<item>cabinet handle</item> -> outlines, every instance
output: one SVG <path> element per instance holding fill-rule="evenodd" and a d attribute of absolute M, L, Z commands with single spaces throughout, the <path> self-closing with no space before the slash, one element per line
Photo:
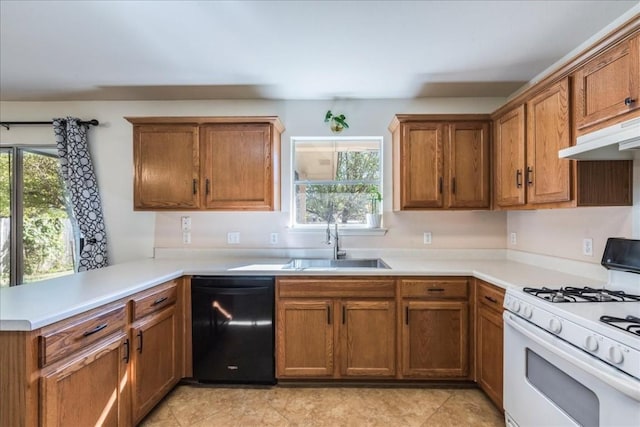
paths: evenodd
<path fill-rule="evenodd" d="M 206 191 L 206 195 L 209 195 L 210 193 L 210 180 L 208 177 L 205 182 Z"/>
<path fill-rule="evenodd" d="M 409 325 L 409 309 L 408 305 L 406 306 L 405 307 L 405 324 L 408 325 Z"/>
<path fill-rule="evenodd" d="M 127 364 L 129 362 L 130 354 L 130 345 L 128 337 L 123 344 L 125 347 L 125 355 L 123 359 Z"/>
<path fill-rule="evenodd" d="M 345 324 L 346 322 L 346 310 L 344 304 L 342 307 L 342 324 Z"/>
<path fill-rule="evenodd" d="M 626 97 L 628 98 L 625 98 L 624 103 L 627 106 L 631 106 L 634 102 L 635 104 L 636 100 L 630 97 Z"/>
<path fill-rule="evenodd" d="M 165 296 L 157 299 L 152 303 L 152 306 L 155 306 L 160 304 L 168 299 L 169 298 Z"/>
<path fill-rule="evenodd" d="M 194 195 L 197 194 L 197 180 L 195 179 L 194 178 L 192 182 L 193 188 L 193 193 Z"/>
<path fill-rule="evenodd" d="M 452 179 L 452 194 L 455 194 L 456 192 L 456 180 L 454 176 Z"/>
<path fill-rule="evenodd" d="M 516 172 L 516 184 L 517 188 L 521 188 L 522 186 L 522 170 L 518 169 Z"/>
<path fill-rule="evenodd" d="M 443 190 L 443 178 L 441 177 L 439 177 L 439 193 L 442 194 Z"/>
<path fill-rule="evenodd" d="M 496 299 L 489 296 L 484 295 L 486 296 L 483 297 L 492 303 L 497 303 L 497 300 Z"/>
<path fill-rule="evenodd" d="M 143 335 L 142 331 L 139 331 L 137 335 L 139 340 L 138 352 L 141 354 L 142 353 L 143 345 Z"/>
<path fill-rule="evenodd" d="M 429 292 L 440 292 L 444 291 L 444 288 L 430 288 L 426 290 Z"/>
<path fill-rule="evenodd" d="M 328 304 L 327 309 L 327 322 L 330 326 L 331 324 L 331 308 Z"/>
<path fill-rule="evenodd" d="M 108 323 L 103 323 L 90 330 L 86 331 L 82 334 L 84 336 L 82 337 L 87 337 L 96 333 L 104 329 L 108 326 Z"/>
<path fill-rule="evenodd" d="M 532 185 L 533 183 L 533 168 L 531 167 L 527 167 L 527 183 L 528 185 Z"/>

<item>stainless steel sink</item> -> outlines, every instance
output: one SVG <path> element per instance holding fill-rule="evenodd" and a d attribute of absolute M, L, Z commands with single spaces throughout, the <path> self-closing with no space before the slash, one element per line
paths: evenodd
<path fill-rule="evenodd" d="M 345 268 L 352 269 L 357 268 L 380 269 L 391 269 L 383 260 L 378 258 L 374 259 L 336 259 L 338 260 L 323 258 L 293 258 L 282 268 L 294 270 L 317 269 L 334 269 Z"/>

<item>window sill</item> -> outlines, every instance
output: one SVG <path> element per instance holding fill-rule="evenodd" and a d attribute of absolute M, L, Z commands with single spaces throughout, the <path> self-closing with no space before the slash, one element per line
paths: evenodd
<path fill-rule="evenodd" d="M 377 228 L 355 227 L 350 228 L 339 228 L 338 231 L 340 236 L 383 236 L 387 234 L 388 228 Z M 326 225 L 321 227 L 289 227 L 288 230 L 289 233 L 326 233 Z M 331 230 L 333 233 L 333 224 Z"/>

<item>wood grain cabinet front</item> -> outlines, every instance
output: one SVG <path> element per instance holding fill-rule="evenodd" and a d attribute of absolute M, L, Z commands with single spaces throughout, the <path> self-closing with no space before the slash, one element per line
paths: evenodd
<path fill-rule="evenodd" d="M 280 210 L 280 137 L 284 129 L 277 117 L 267 116 L 263 117 L 143 117 L 127 118 L 133 125 L 134 163 L 134 209 L 141 210 Z"/>
<path fill-rule="evenodd" d="M 495 135 L 494 140 L 494 206 L 500 209 L 519 209 L 564 208 L 582 206 L 624 206 L 632 204 L 632 161 L 578 161 L 558 158 L 558 151 L 572 144 L 569 97 L 570 90 L 569 79 L 565 78 L 541 90 L 523 103 L 496 116 L 494 120 Z"/>
<path fill-rule="evenodd" d="M 393 139 L 393 152 L 394 210 L 429 209 L 488 209 L 490 205 L 490 158 L 489 154 L 490 142 L 490 123 L 487 116 L 471 115 L 397 115 L 389 126 Z"/>
<path fill-rule="evenodd" d="M 127 372 L 131 349 L 128 336 L 122 331 L 108 337 L 60 362 L 43 370 L 40 381 L 40 425 L 49 427 L 84 426 L 131 426 L 129 414 L 129 392 Z"/>
<path fill-rule="evenodd" d="M 279 379 L 314 378 L 393 378 L 396 372 L 395 280 L 375 278 L 327 278 L 281 278 L 277 279 L 276 320 L 276 372 Z"/>
<path fill-rule="evenodd" d="M 640 108 L 640 35 L 636 35 L 612 47 L 593 58 L 583 65 L 573 74 L 575 103 L 574 108 L 574 116 L 577 134 L 583 134 L 625 119 Z"/>
<path fill-rule="evenodd" d="M 132 304 L 131 347 L 132 360 L 130 378 L 132 389 L 131 393 L 132 419 L 134 424 L 138 424 L 144 417 L 173 387 L 181 378 L 179 367 L 182 342 L 180 330 L 178 298 L 178 281 L 174 280 L 160 285 L 131 297 Z"/>
<path fill-rule="evenodd" d="M 402 362 L 402 376 L 406 378 L 417 378 L 462 380 L 469 379 L 470 369 L 469 347 L 470 337 L 470 328 L 468 292 L 468 280 L 464 278 L 443 278 L 439 279 L 409 278 L 399 280 L 402 298 L 402 335 L 401 340 Z"/>
<path fill-rule="evenodd" d="M 502 306 L 504 298 L 504 290 L 475 278 L 476 286 L 476 339 L 475 343 L 476 381 L 480 387 L 501 411 L 503 408 L 503 331 Z"/>

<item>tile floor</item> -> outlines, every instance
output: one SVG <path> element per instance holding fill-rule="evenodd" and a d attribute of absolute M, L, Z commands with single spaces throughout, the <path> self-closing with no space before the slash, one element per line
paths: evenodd
<path fill-rule="evenodd" d="M 326 388 L 278 386 L 270 388 L 225 388 L 178 385 L 140 424 L 145 427 L 266 426 L 417 426 L 505 426 L 503 416 L 480 390 L 474 389 L 422 388 L 333 387 Z"/>

